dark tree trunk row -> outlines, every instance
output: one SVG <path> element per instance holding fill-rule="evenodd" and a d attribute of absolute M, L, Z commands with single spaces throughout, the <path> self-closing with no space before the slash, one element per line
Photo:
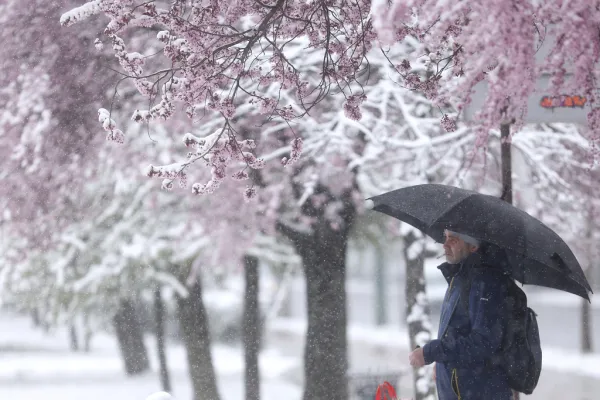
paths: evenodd
<path fill-rule="evenodd" d="M 187 353 L 188 366 L 193 388 L 194 400 L 220 400 L 217 386 L 215 373 L 212 360 L 210 336 L 207 313 L 202 298 L 202 289 L 199 276 L 191 288 L 188 288 L 189 294 L 187 298 L 178 297 L 178 317 Z"/>
<path fill-rule="evenodd" d="M 261 339 L 262 326 L 259 305 L 259 263 L 256 257 L 248 255 L 244 257 L 245 277 L 245 286 L 244 309 L 242 326 L 243 332 L 244 355 L 245 361 L 245 394 L 246 400 L 260 400 L 260 385 L 259 354 Z"/>
<path fill-rule="evenodd" d="M 124 361 L 125 370 L 127 375 L 137 375 L 149 370 L 149 361 L 146 348 L 144 343 L 142 327 L 131 300 L 122 300 L 120 307 L 113 319 L 113 324 L 121 353 Z"/>
<path fill-rule="evenodd" d="M 343 204 L 339 225 L 333 224 L 325 216 L 326 203 L 317 209 L 308 200 L 302 210 L 303 214 L 315 218 L 311 233 L 304 233 L 296 231 L 283 224 L 279 226 L 280 231 L 290 239 L 302 259 L 306 285 L 307 309 L 307 318 L 308 322 L 304 354 L 304 371 L 305 383 L 303 400 L 348 400 L 347 372 L 348 368 L 347 343 L 347 312 L 345 283 L 346 277 L 346 253 L 349 235 L 356 213 L 349 191 L 336 198 L 323 187 L 317 187 L 315 193 L 325 194 L 329 201 L 338 201 Z"/>
<path fill-rule="evenodd" d="M 171 386 L 167 363 L 166 357 L 165 340 L 165 331 L 164 327 L 165 317 L 165 310 L 160 288 L 155 288 L 154 299 L 155 327 L 155 331 L 157 347 L 157 352 L 159 360 L 159 375 L 162 389 L 166 392 L 171 392 Z"/>

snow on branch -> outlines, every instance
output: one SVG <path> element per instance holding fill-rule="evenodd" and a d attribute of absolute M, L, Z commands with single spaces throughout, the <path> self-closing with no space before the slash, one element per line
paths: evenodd
<path fill-rule="evenodd" d="M 301 265 L 301 259 L 292 246 L 278 241 L 275 236 L 259 235 L 255 239 L 254 244 L 246 250 L 246 254 L 253 256 L 270 264 L 277 265 L 289 265 L 293 267 L 297 267 Z"/>
<path fill-rule="evenodd" d="M 70 10 L 61 15 L 60 20 L 60 24 L 64 26 L 69 26 L 82 21 L 92 16 L 102 12 L 102 6 L 104 2 L 103 0 L 94 0 L 86 3 L 80 6 Z"/>
<path fill-rule="evenodd" d="M 244 141 L 244 134 L 233 122 L 251 105 L 253 115 L 263 115 L 263 122 L 277 118 L 288 123 L 305 115 L 328 95 L 333 86 L 347 97 L 343 109 L 349 118 L 360 119 L 360 107 L 365 99 L 362 88 L 363 75 L 368 69 L 367 53 L 372 49 L 375 37 L 370 19 L 368 3 L 329 4 L 322 1 L 304 4 L 275 0 L 258 4 L 251 0 L 236 1 L 235 7 L 220 7 L 208 9 L 199 3 L 187 8 L 175 1 L 168 10 L 158 3 L 133 1 L 121 2 L 106 0 L 88 3 L 64 14 L 61 20 L 62 25 L 72 24 L 102 10 L 111 19 L 104 32 L 112 41 L 113 49 L 126 78 L 133 80 L 141 95 L 159 102 L 147 110 L 135 110 L 130 118 L 139 123 L 171 119 L 178 102 L 190 118 L 197 120 L 204 114 L 209 119 L 220 118 L 223 122 L 220 138 L 232 148 L 214 155 L 212 149 L 201 155 L 194 154 L 185 165 L 207 160 L 213 177 L 208 183 L 192 185 L 194 193 L 210 193 L 218 187 L 224 176 L 224 169 L 230 161 L 243 161 L 250 169 L 262 168 L 262 160 L 250 151 L 241 152 L 232 143 Z M 161 26 L 155 40 L 163 51 L 159 56 L 170 67 L 151 72 L 143 71 L 144 58 L 139 52 L 127 52 L 123 33 L 126 29 L 140 26 Z M 122 142 L 124 136 L 103 108 L 100 115 L 104 129 L 109 131 L 107 139 Z M 282 165 L 289 166 L 299 159 L 303 150 L 303 138 L 293 136 L 289 156 L 282 159 Z M 337 17 L 331 21 L 331 14 L 346 18 L 343 31 Z M 251 184 L 246 190 L 246 197 L 254 197 L 255 190 Z M 246 179 L 246 173 L 234 173 L 233 178 Z M 322 68 L 322 74 L 315 73 L 314 66 Z M 214 145 L 216 152 L 221 150 L 218 141 Z M 169 189 L 169 181 L 162 185 Z M 157 176 L 161 170 L 152 171 Z"/>
<path fill-rule="evenodd" d="M 104 130 L 108 132 L 107 140 L 112 141 L 119 143 L 124 143 L 124 135 L 121 130 L 116 128 L 116 122 L 112 119 L 110 114 L 108 110 L 102 108 L 98 110 L 98 119 L 102 126 Z"/>
<path fill-rule="evenodd" d="M 170 120 L 180 108 L 198 127 L 183 138 L 187 146 L 196 147 L 178 167 L 152 166 L 145 172 L 163 180 L 163 188 L 170 189 L 175 178 L 184 186 L 187 167 L 196 163 L 210 168 L 210 179 L 192 184 L 194 194 L 214 193 L 226 178 L 250 181 L 243 190 L 247 200 L 257 196 L 251 171 L 265 166 L 255 147 L 243 149 L 241 143 L 248 139 L 265 139 L 255 131 L 267 131 L 277 119 L 289 133 L 260 147 L 261 152 L 278 155 L 286 142 L 291 150 L 280 159 L 284 167 L 295 163 L 318 135 L 312 155 L 320 162 L 335 152 L 353 158 L 353 167 L 366 168 L 366 155 L 357 156 L 343 128 L 365 135 L 367 140 L 395 146 L 398 150 L 391 166 L 380 168 L 391 176 L 403 176 L 404 183 L 432 180 L 445 165 L 442 159 L 462 153 L 466 144 L 483 150 L 492 136 L 489 130 L 514 117 L 517 130 L 524 122 L 525 105 L 542 73 L 551 75 L 552 90 L 571 87 L 580 88 L 592 106 L 588 116 L 590 129 L 600 132 L 600 112 L 594 102 L 600 46 L 596 23 L 600 10 L 590 9 L 588 0 L 569 2 L 574 12 L 564 15 L 560 0 L 542 2 L 527 0 L 510 9 L 503 2 L 474 4 L 460 0 L 447 0 L 442 7 L 438 0 L 409 0 L 340 2 L 320 0 L 308 2 L 283 1 L 225 0 L 220 7 L 206 7 L 204 3 L 158 2 L 105 0 L 88 6 L 88 10 L 100 10 L 111 19 L 103 33 L 109 38 L 125 78 L 133 81 L 140 94 L 151 101 L 147 109 L 132 108 L 131 119 L 140 123 Z M 477 84 L 485 83 L 489 90 L 470 131 L 457 123 Z M 125 31 L 133 27 L 153 27 L 151 39 L 132 52 L 126 45 L 140 43 Z M 101 121 L 110 141 L 125 140 L 108 113 L 101 112 Z M 359 179 L 372 190 L 386 186 L 375 181 L 380 174 L 373 169 L 371 177 L 365 174 Z M 551 50 L 543 62 L 538 64 L 536 52 L 545 39 Z M 366 150 L 373 166 L 387 150 Z M 155 53 L 156 63 L 146 62 L 142 54 Z M 464 155 L 472 163 L 476 151 Z M 328 119 L 336 119 L 336 125 L 326 123 Z"/>
<path fill-rule="evenodd" d="M 180 297 L 185 298 L 189 297 L 189 293 L 185 285 L 179 281 L 179 280 L 171 274 L 166 273 L 161 271 L 153 271 L 150 267 L 150 273 L 148 278 L 152 279 L 173 289 Z"/>

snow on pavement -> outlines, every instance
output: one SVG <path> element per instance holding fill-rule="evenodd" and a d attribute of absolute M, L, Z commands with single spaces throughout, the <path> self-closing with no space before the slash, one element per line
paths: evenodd
<path fill-rule="evenodd" d="M 123 400 L 144 399 L 149 395 L 160 390 L 154 340 L 147 337 L 147 346 L 153 370 L 143 375 L 126 378 L 115 338 L 104 334 L 95 336 L 92 342 L 92 351 L 88 353 L 68 351 L 68 334 L 64 328 L 47 333 L 38 328 L 33 328 L 30 319 L 0 311 L 0 399 L 30 400 L 49 399 L 74 400 Z M 295 400 L 301 398 L 301 389 L 296 385 L 287 382 L 280 377 L 291 369 L 298 367 L 300 360 L 282 355 L 275 349 L 267 348 L 261 352 L 259 360 L 261 371 L 263 398 L 268 400 L 285 398 Z M 215 369 L 217 373 L 220 392 L 223 400 L 238 400 L 244 397 L 243 380 L 244 361 L 241 349 L 222 345 L 215 345 L 212 352 Z M 191 386 L 187 373 L 187 361 L 184 347 L 173 343 L 167 347 L 167 357 L 176 399 L 192 399 Z"/>
<path fill-rule="evenodd" d="M 154 372 L 132 378 L 124 378 L 123 369 L 114 338 L 106 335 L 99 335 L 93 339 L 91 354 L 69 352 L 67 331 L 61 330 L 47 335 L 41 330 L 32 328 L 30 320 L 26 318 L 16 318 L 0 313 L 0 399 L 37 400 L 43 398 L 67 400 L 107 400 L 121 400 L 144 399 L 149 395 L 160 390 L 156 364 L 155 344 L 151 338 L 147 343 Z M 261 354 L 262 391 L 263 399 L 267 400 L 284 398 L 292 400 L 301 399 L 301 389 L 298 384 L 286 381 L 290 370 L 298 370 L 301 366 L 301 357 L 280 353 L 272 347 L 268 346 Z M 583 355 L 562 349 L 545 347 L 543 357 L 546 383 L 540 385 L 539 391 L 550 390 L 549 384 L 558 378 L 571 379 L 576 375 L 600 380 L 600 354 Z M 213 348 L 213 359 L 223 400 L 237 400 L 243 398 L 243 356 L 241 349 L 217 345 Z M 407 332 L 400 326 L 377 327 L 361 325 L 350 325 L 348 335 L 352 345 L 378 348 L 385 353 L 408 350 Z M 170 345 L 168 349 L 168 357 L 174 390 L 174 400 L 191 399 L 191 386 L 186 370 L 185 353 L 181 345 Z M 269 328 L 274 332 L 297 336 L 301 341 L 306 328 L 306 322 L 299 319 L 286 319 L 280 318 L 273 321 Z M 586 382 L 580 382 L 581 390 L 585 389 Z M 588 399 L 583 395 L 576 398 Z"/>
<path fill-rule="evenodd" d="M 570 373 L 597 378 L 600 378 L 600 354 L 596 353 L 587 354 L 575 353 L 573 351 L 557 348 L 547 347 L 543 347 L 543 368 L 546 369 Z M 351 325 L 348 330 L 348 337 L 350 342 L 361 343 L 382 347 L 408 349 L 408 340 L 408 334 L 404 327 L 389 325 L 391 326 L 378 327 L 359 325 Z M 306 321 L 298 319 L 292 319 L 280 318 L 271 324 L 271 329 L 290 334 L 299 335 L 303 335 L 306 330 Z"/>
<path fill-rule="evenodd" d="M 0 399 L 5 400 L 138 400 L 144 400 L 150 395 L 160 390 L 157 375 L 134 378 L 124 378 L 97 382 L 84 379 L 62 384 L 52 384 L 48 383 L 36 384 L 0 384 Z M 299 400 L 301 396 L 301 389 L 295 385 L 279 381 L 264 380 L 261 389 L 261 398 L 265 400 Z M 218 385 L 222 400 L 239 400 L 244 398 L 243 380 L 241 376 L 224 378 L 218 377 Z M 191 384 L 187 377 L 177 376 L 172 381 L 174 389 L 173 394 L 174 400 L 189 400 L 193 398 L 191 391 Z"/>

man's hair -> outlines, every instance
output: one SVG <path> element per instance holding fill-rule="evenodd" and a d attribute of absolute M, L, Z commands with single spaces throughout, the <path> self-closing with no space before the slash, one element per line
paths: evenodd
<path fill-rule="evenodd" d="M 452 235 L 462 240 L 466 243 L 467 243 L 476 247 L 478 247 L 481 245 L 481 241 L 475 238 L 468 235 L 449 230 L 446 230 L 447 233 Z"/>

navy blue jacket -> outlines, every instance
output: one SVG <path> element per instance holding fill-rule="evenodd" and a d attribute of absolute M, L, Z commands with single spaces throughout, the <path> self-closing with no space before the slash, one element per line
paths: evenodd
<path fill-rule="evenodd" d="M 425 345 L 423 349 L 426 364 L 436 363 L 436 378 L 439 400 L 510 400 L 512 396 L 505 373 L 499 368 L 486 365 L 486 361 L 500 349 L 505 324 L 503 309 L 507 291 L 507 279 L 503 278 L 501 271 L 489 265 L 484 265 L 479 253 L 473 253 L 462 263 L 455 265 L 444 263 L 438 267 L 441 271 L 449 284 L 441 310 L 438 338 Z M 461 299 L 461 288 L 470 280 L 471 284 L 468 303 Z"/>

